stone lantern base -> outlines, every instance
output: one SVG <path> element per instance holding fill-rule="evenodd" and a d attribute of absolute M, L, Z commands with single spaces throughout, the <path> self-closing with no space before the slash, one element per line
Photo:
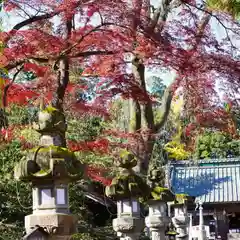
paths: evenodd
<path fill-rule="evenodd" d="M 72 234 L 76 233 L 76 224 L 77 220 L 75 216 L 74 215 L 59 213 L 49 213 L 48 215 L 46 211 L 44 214 L 32 214 L 25 217 L 25 228 L 27 233 L 28 233 L 34 228 L 37 226 L 40 226 L 45 229 L 45 231 L 49 233 L 51 237 L 48 239 L 55 240 L 69 240 Z"/>
<path fill-rule="evenodd" d="M 181 216 L 176 216 L 172 218 L 172 221 L 175 227 L 176 227 L 176 231 L 178 234 L 176 237 L 176 239 L 183 240 L 188 239 L 188 232 L 187 228 L 189 225 L 190 218 L 186 215 L 181 215 L 183 216 L 179 215 Z"/>
<path fill-rule="evenodd" d="M 165 239 L 165 232 L 166 228 L 170 222 L 170 218 L 167 216 L 149 216 L 145 218 L 146 227 L 147 226 L 150 230 L 152 239 L 155 240 L 160 240 Z"/>
<path fill-rule="evenodd" d="M 144 219 L 140 218 L 129 217 L 125 216 L 127 217 L 121 217 L 114 219 L 113 218 L 113 223 L 112 223 L 114 231 L 119 232 L 126 235 L 126 238 L 127 236 L 129 240 L 131 239 L 132 240 L 138 239 L 138 238 L 140 235 L 144 226 Z"/>

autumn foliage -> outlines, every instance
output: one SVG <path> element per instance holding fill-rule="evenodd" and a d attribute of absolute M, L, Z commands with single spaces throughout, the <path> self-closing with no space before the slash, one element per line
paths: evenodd
<path fill-rule="evenodd" d="M 145 153 L 144 158 L 149 162 L 155 139 L 162 126 L 151 118 L 152 104 L 155 98 L 146 89 L 146 68 L 151 71 L 159 70 L 174 71 L 176 76 L 169 88 L 170 95 L 174 95 L 176 89 L 181 89 L 184 101 L 183 114 L 187 120 L 186 129 L 186 135 L 190 135 L 196 128 L 213 126 L 235 134 L 235 130 L 231 120 L 231 114 L 220 107 L 221 98 L 216 86 L 221 86 L 221 91 L 227 92 L 230 98 L 235 98 L 239 88 L 240 64 L 236 57 L 239 50 L 231 45 L 230 39 L 216 37 L 213 30 L 212 20 L 219 22 L 222 27 L 222 31 L 230 32 L 234 37 L 239 31 L 239 24 L 224 14 L 211 13 L 194 1 L 184 1 L 174 5 L 171 0 L 166 2 L 163 8 L 156 6 L 152 8 L 149 1 L 144 0 L 132 1 L 132 5 L 125 1 L 119 1 L 97 0 L 90 3 L 76 0 L 61 1 L 41 0 L 33 0 L 30 4 L 23 1 L 5 0 L 5 10 L 10 12 L 14 11 L 19 13 L 28 12 L 26 19 L 14 26 L 12 30 L 0 33 L 0 38 L 7 45 L 4 49 L 4 67 L 11 72 L 16 72 L 18 68 L 22 67 L 22 71 L 35 73 L 36 77 L 28 83 L 21 83 L 12 82 L 6 96 L 8 104 L 15 103 L 24 105 L 37 103 L 39 98 L 44 98 L 46 103 L 53 102 L 54 97 L 62 101 L 64 110 L 73 112 L 77 115 L 81 114 L 100 115 L 107 119 L 111 119 L 109 112 L 111 102 L 118 97 L 125 99 L 131 99 L 137 104 L 141 105 L 145 112 L 146 125 L 137 126 L 132 133 L 119 131 L 119 129 L 112 129 L 108 134 L 129 141 L 121 145 L 132 149 L 136 154 Z M 76 151 L 96 150 L 101 153 L 109 153 L 116 143 L 110 142 L 104 138 L 91 142 L 69 142 L 69 147 Z M 80 92 L 86 91 L 93 78 L 99 78 L 98 83 L 95 87 L 96 96 L 90 103 L 78 98 Z M 33 12 L 40 8 L 44 9 L 35 16 Z M 74 77 L 74 70 L 83 69 Z M 225 27 L 227 23 L 231 24 L 232 28 Z M 137 153 L 136 145 L 142 148 Z M 58 20 L 53 21 L 57 15 Z"/>

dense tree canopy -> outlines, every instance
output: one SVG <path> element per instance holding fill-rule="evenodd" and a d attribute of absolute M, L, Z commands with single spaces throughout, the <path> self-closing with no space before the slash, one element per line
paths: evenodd
<path fill-rule="evenodd" d="M 72 111 L 76 114 L 89 112 L 109 118 L 109 104 L 117 95 L 129 100 L 134 123 L 132 130 L 135 140 L 131 142 L 132 134 L 124 135 L 128 140 L 128 148 L 138 156 L 139 160 L 138 171 L 146 172 L 152 153 L 157 134 L 165 123 L 169 113 L 171 101 L 176 89 L 181 87 L 185 104 L 184 111 L 188 124 L 206 125 L 217 124 L 222 126 L 228 124 L 228 113 L 219 110 L 219 95 L 216 89 L 216 84 L 220 84 L 224 88 L 231 87 L 233 95 L 237 91 L 239 75 L 238 49 L 234 48 L 229 40 L 238 34 L 239 29 L 238 24 L 223 14 L 208 11 L 205 5 L 192 1 L 160 1 L 157 5 L 151 6 L 150 1 L 134 1 L 130 4 L 124 1 L 95 1 L 90 3 L 74 0 L 63 2 L 57 2 L 36 0 L 29 3 L 14 0 L 5 2 L 5 11 L 16 12 L 26 19 L 14 26 L 12 30 L 1 34 L 1 38 L 5 45 L 3 63 L 6 69 L 14 73 L 22 70 L 33 73 L 32 80 L 17 84 L 7 81 L 12 86 L 5 89 L 5 103 L 11 101 L 18 101 L 24 103 L 41 97 L 61 109 Z M 146 88 L 145 69 L 167 69 L 175 72 L 176 76 L 172 84 L 166 90 L 162 100 L 161 118 L 154 119 L 152 97 Z M 97 77 L 96 89 L 97 93 L 91 103 L 85 101 L 78 95 Z M 217 23 L 222 26 L 222 31 L 226 31 L 228 39 L 216 37 L 213 25 Z M 131 66 L 131 73 L 127 70 Z M 123 134 L 118 134 L 121 139 Z"/>
<path fill-rule="evenodd" d="M 227 152 L 221 148 L 226 139 L 238 138 L 238 132 L 239 82 L 240 71 L 239 48 L 234 40 L 239 37 L 240 27 L 237 21 L 219 9 L 229 12 L 237 18 L 239 10 L 237 1 L 231 6 L 232 0 L 225 6 L 226 1 L 209 1 L 207 6 L 200 1 L 192 1 L 158 0 L 153 6 L 149 0 L 118 1 L 100 0 L 88 1 L 70 0 L 66 1 L 44 0 L 4 0 L 4 9 L 13 17 L 17 14 L 22 18 L 11 30 L 0 33 L 2 55 L 0 61 L 2 70 L 0 83 L 1 93 L 1 144 L 5 151 L 1 153 L 4 159 L 10 159 L 13 148 L 15 156 L 3 170 L 4 179 L 11 178 L 9 182 L 0 189 L 2 196 L 7 191 L 13 192 L 14 180 L 6 172 L 10 171 L 22 153 L 19 148 L 28 148 L 37 143 L 38 135 L 34 134 L 30 126 L 33 120 L 39 104 L 43 100 L 45 104 L 50 104 L 65 112 L 69 125 L 69 129 L 66 135 L 68 147 L 77 153 L 78 157 L 94 167 L 88 167 L 88 173 L 92 179 L 101 181 L 106 185 L 111 181 L 103 173 L 103 168 L 112 166 L 112 152 L 118 148 L 126 148 L 138 157 L 139 164 L 136 170 L 145 174 L 151 161 L 155 164 L 167 149 L 170 158 L 181 159 L 188 156 L 188 150 L 195 151 L 200 158 L 208 156 L 226 156 Z M 160 80 L 155 78 L 151 91 L 147 88 L 149 71 L 159 73 L 166 71 L 175 76 L 172 82 L 166 88 Z M 13 206 L 12 214 L 7 214 L 13 203 L 17 204 L 16 198 L 6 200 L 9 204 L 5 210 L 1 212 L 3 220 L 7 216 L 5 223 L 11 222 L 16 213 L 28 213 L 19 210 L 19 206 Z M 225 138 L 214 133 L 211 137 L 204 135 L 205 128 L 227 132 L 229 137 Z M 182 99 L 182 105 L 176 115 L 171 107 L 177 98 Z M 220 150 L 216 150 L 212 143 L 215 138 L 219 139 Z M 80 200 L 82 191 L 74 189 Z M 80 205 L 75 204 L 78 212 L 82 213 Z M 162 149 L 168 140 L 171 144 Z M 197 138 L 200 132 L 204 137 Z M 219 30 L 221 37 L 215 32 Z"/>

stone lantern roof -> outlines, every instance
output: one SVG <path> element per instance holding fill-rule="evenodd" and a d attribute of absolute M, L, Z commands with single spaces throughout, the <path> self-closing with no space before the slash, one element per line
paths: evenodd
<path fill-rule="evenodd" d="M 57 179 L 65 180 L 66 182 L 79 179 L 83 176 L 84 169 L 84 165 L 79 162 L 73 152 L 66 148 L 65 135 L 67 127 L 64 114 L 60 111 L 52 106 L 48 106 L 40 111 L 38 115 L 38 122 L 33 125 L 34 129 L 41 134 L 39 145 L 35 148 L 31 149 L 27 155 L 23 157 L 21 161 L 15 166 L 14 173 L 16 180 L 28 182 L 47 180 L 59 180 Z"/>

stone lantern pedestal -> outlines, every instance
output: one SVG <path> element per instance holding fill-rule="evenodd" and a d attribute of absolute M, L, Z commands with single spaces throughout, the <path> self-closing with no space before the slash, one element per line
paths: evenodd
<path fill-rule="evenodd" d="M 203 208 L 202 204 L 203 205 L 202 201 L 200 201 L 198 202 L 199 210 L 199 234 L 198 239 L 201 240 L 207 240 L 207 236 L 206 231 L 204 227 L 203 209 Z"/>
<path fill-rule="evenodd" d="M 169 216 L 166 215 L 168 215 L 167 203 L 173 201 L 175 197 L 173 193 L 167 188 L 161 187 L 164 186 L 164 170 L 161 168 L 156 167 L 152 167 L 152 168 L 149 172 L 148 180 L 151 188 L 151 194 L 150 198 L 148 202 L 149 206 L 149 216 L 145 218 L 145 221 L 146 225 L 150 230 L 150 235 L 152 239 L 153 240 L 165 240 L 165 233 L 169 224 L 171 220 Z"/>
<path fill-rule="evenodd" d="M 188 229 L 190 221 L 190 218 L 187 211 L 187 206 L 189 203 L 193 203 L 193 198 L 190 197 L 184 194 L 177 194 L 176 197 L 175 203 L 172 205 L 174 209 L 174 216 L 172 219 L 173 224 L 175 227 L 178 234 L 176 237 L 176 240 L 188 240 L 189 236 Z"/>
<path fill-rule="evenodd" d="M 140 217 L 140 206 L 139 202 L 135 199 L 130 199 L 128 200 L 122 200 L 117 202 L 117 206 L 118 214 L 117 218 L 113 219 L 113 227 L 114 231 L 122 233 L 121 234 L 121 239 L 128 240 L 137 240 L 139 237 L 144 226 L 144 219 Z"/>
<path fill-rule="evenodd" d="M 155 201 L 153 200 L 149 202 L 149 216 L 145 218 L 145 222 L 147 227 L 150 229 L 151 235 L 152 240 L 165 240 L 165 231 L 171 220 L 170 217 L 167 216 L 167 207 L 166 202 L 162 201 Z"/>
<path fill-rule="evenodd" d="M 36 227 L 43 229 L 47 234 L 47 240 L 66 240 L 70 239 L 72 234 L 76 233 L 76 224 L 77 220 L 69 211 L 69 207 L 68 186 L 69 182 L 82 178 L 84 167 L 76 158 L 74 154 L 66 148 L 64 139 L 66 128 L 65 119 L 63 113 L 52 107 L 49 107 L 39 112 L 39 123 L 35 125 L 37 131 L 41 133 L 40 146 L 30 150 L 27 156 L 22 159 L 15 167 L 14 171 L 15 179 L 26 182 L 32 183 L 33 209 L 33 213 L 25 217 L 25 228 L 28 236 Z"/>
<path fill-rule="evenodd" d="M 120 237 L 121 234 L 121 240 L 137 240 L 139 237 L 144 227 L 144 218 L 141 218 L 140 203 L 138 202 L 138 198 L 141 197 L 146 199 L 149 193 L 148 185 L 142 180 L 142 178 L 135 174 L 132 168 L 136 166 L 137 162 L 134 156 L 126 151 L 119 152 L 120 157 L 118 166 L 120 170 L 117 175 L 112 181 L 111 185 L 106 187 L 106 195 L 110 198 L 117 201 L 117 218 L 113 219 L 113 229 L 117 232 Z"/>

